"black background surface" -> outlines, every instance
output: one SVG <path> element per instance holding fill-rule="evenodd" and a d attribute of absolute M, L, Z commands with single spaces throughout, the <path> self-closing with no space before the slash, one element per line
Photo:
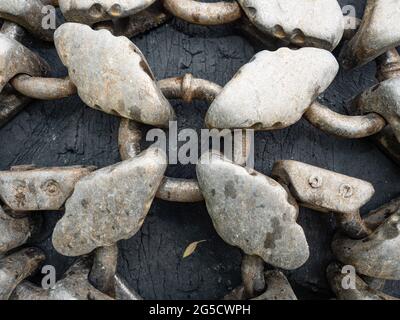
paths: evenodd
<path fill-rule="evenodd" d="M 214 230 L 204 204 L 179 204 L 155 200 L 143 227 L 133 238 L 120 242 L 119 271 L 136 291 L 146 299 L 219 299 L 240 283 L 241 254 L 239 250 L 224 243 Z M 103 167 L 120 161 L 117 142 L 119 118 L 86 107 L 78 96 L 50 102 L 34 101 L 14 119 L 0 130 L 0 169 L 4 170 L 14 165 L 33 163 L 38 166 L 62 166 L 82 164 Z M 375 186 L 376 194 L 362 210 L 366 212 L 400 195 L 400 169 L 382 153 L 369 139 L 353 140 L 340 139 L 320 132 L 303 120 L 286 129 L 256 134 L 255 168 L 268 176 L 274 162 L 281 159 L 294 159 L 369 181 Z M 188 72 L 197 77 L 207 79 L 222 85 L 226 84 L 241 66 L 247 62 L 260 48 L 254 47 L 231 26 L 209 27 L 196 26 L 174 19 L 167 24 L 132 40 L 143 52 L 158 79 L 183 75 Z M 307 209 L 300 209 L 299 222 L 305 230 L 311 254 L 306 264 L 297 270 L 286 273 L 300 299 L 322 299 L 332 297 L 325 278 L 326 265 L 333 259 L 330 244 L 334 229 L 333 215 L 320 213 Z M 321 96 L 320 100 L 338 112 L 345 113 L 352 97 L 376 83 L 375 76 L 375 62 L 349 73 L 341 70 L 332 86 Z M 41 243 L 35 243 L 47 251 L 47 264 L 54 264 L 60 276 L 73 260 L 60 255 L 52 248 L 50 236 L 54 225 L 63 213 L 44 212 L 46 230 Z M 189 105 L 173 100 L 180 128 L 201 128 L 208 105 L 199 101 Z M 61 63 L 53 46 L 28 37 L 24 43 L 46 59 L 53 67 L 52 76 L 64 76 L 68 73 Z M 167 174 L 174 177 L 192 178 L 196 176 L 193 166 L 169 166 Z M 182 260 L 183 251 L 190 242 L 206 239 L 191 257 Z M 341 0 L 340 5 L 353 4 L 359 17 L 363 15 L 364 1 L 355 0 L 351 1 Z M 400 297 L 400 285 L 389 281 L 385 290 Z"/>

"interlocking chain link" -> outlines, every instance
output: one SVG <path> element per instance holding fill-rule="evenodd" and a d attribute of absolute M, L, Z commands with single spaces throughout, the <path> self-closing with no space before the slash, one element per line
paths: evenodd
<path fill-rule="evenodd" d="M 85 104 L 95 109 L 121 117 L 118 141 L 122 162 L 102 169 L 78 166 L 57 168 L 14 167 L 0 173 L 0 198 L 4 204 L 4 210 L 0 207 L 0 255 L 7 254 L 1 261 L 0 299 L 62 299 L 67 296 L 77 299 L 141 299 L 116 272 L 118 250 L 117 241 L 130 238 L 139 231 L 155 197 L 172 202 L 205 202 L 216 231 L 229 244 L 241 248 L 244 253 L 242 264 L 242 284 L 224 298 L 231 299 L 297 299 L 288 281 L 281 271 L 264 271 L 265 264 L 290 271 L 301 266 L 308 260 L 310 252 L 303 228 L 297 222 L 299 205 L 321 212 L 334 214 L 338 231 L 331 246 L 339 262 L 329 265 L 327 273 L 332 289 L 340 299 L 393 299 L 372 286 L 387 279 L 400 280 L 399 246 L 400 204 L 399 198 L 361 217 L 360 210 L 371 198 L 375 191 L 372 185 L 365 181 L 292 160 L 276 161 L 270 177 L 244 166 L 251 152 L 252 141 L 246 130 L 275 130 L 291 126 L 304 116 L 316 128 L 339 137 L 354 139 L 372 136 L 391 157 L 400 162 L 400 57 L 395 47 L 400 45 L 399 6 L 396 2 L 368 1 L 363 22 L 355 21 L 358 31 L 345 31 L 344 25 L 352 19 L 343 16 L 336 0 L 304 1 L 266 1 L 244 0 L 207 3 L 190 0 L 93 1 L 49 0 L 0 1 L 0 18 L 5 19 L 0 33 L 0 125 L 8 121 L 32 99 L 55 100 L 78 94 Z M 191 74 L 157 81 L 141 51 L 127 37 L 142 33 L 167 21 L 171 14 L 191 23 L 206 25 L 233 23 L 269 48 L 276 45 L 277 51 L 262 50 L 223 87 L 204 79 L 195 78 Z M 168 99 L 203 100 L 210 104 L 205 121 L 206 127 L 243 131 L 242 139 L 236 146 L 232 161 L 215 149 L 204 153 L 196 166 L 197 181 L 165 177 L 168 156 L 156 143 L 141 152 L 142 124 L 163 128 L 176 117 Z M 29 211 L 66 210 L 53 231 L 52 241 L 56 250 L 65 256 L 82 256 L 53 288 L 46 290 L 23 280 L 35 271 L 46 258 L 36 247 L 16 250 L 41 229 L 38 222 L 30 218 Z M 340 115 L 316 100 L 325 91 L 337 75 L 339 65 L 331 52 L 343 38 L 351 39 L 342 52 L 341 61 L 345 67 L 360 66 L 378 57 L 378 84 L 363 93 L 353 101 L 354 115 Z M 37 54 L 20 44 L 26 30 L 44 41 L 54 41 L 61 60 L 68 70 L 67 78 L 47 78 L 50 68 Z M 56 18 L 56 30 L 43 28 L 44 6 L 58 6 L 68 22 L 63 24 Z M 345 291 L 340 285 L 343 279 L 342 264 L 354 266 L 358 272 L 356 289 Z M 115 59 L 115 51 L 125 52 L 121 59 Z"/>

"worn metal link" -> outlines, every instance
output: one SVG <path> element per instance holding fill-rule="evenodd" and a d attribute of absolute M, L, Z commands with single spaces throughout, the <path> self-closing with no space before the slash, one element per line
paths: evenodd
<path fill-rule="evenodd" d="M 165 79 L 158 82 L 159 87 L 165 96 L 169 99 L 182 99 L 186 102 L 190 103 L 193 99 L 200 100 L 205 100 L 211 104 L 215 97 L 223 89 L 218 85 L 206 80 L 194 78 L 191 74 L 187 74 L 181 77 Z M 168 177 L 164 177 L 157 191 L 156 196 L 161 199 L 174 202 L 196 202 L 204 200 L 198 184 L 196 180 L 188 179 L 181 179 Z M 123 119 L 120 126 L 119 133 L 119 146 L 121 157 L 124 160 L 137 155 L 140 151 L 140 143 L 142 136 L 139 125 L 131 121 Z M 245 161 L 250 151 L 250 137 L 243 133 L 243 142 L 237 147 L 241 151 L 241 155 L 237 157 L 238 161 Z"/>
<path fill-rule="evenodd" d="M 91 261 L 86 257 L 77 260 L 67 271 L 62 278 L 52 288 L 46 289 L 37 286 L 26 280 L 17 286 L 11 296 L 11 300 L 114 300 L 91 285 L 88 280 L 88 275 L 90 271 Z"/>
<path fill-rule="evenodd" d="M 1 275 L 0 282 L 0 300 L 8 300 L 16 287 L 18 286 L 21 281 L 33 274 L 40 264 L 44 261 L 45 257 L 44 253 L 40 249 L 34 248 L 26 248 L 9 255 L 0 260 L 0 271 Z"/>
<path fill-rule="evenodd" d="M 95 1 L 91 0 L 82 0 L 78 1 L 72 0 L 59 0 L 59 6 L 64 16 L 67 21 L 82 23 L 92 25 L 96 23 L 96 22 L 131 16 L 145 9 L 154 3 L 155 0 L 98 0 Z"/>
<path fill-rule="evenodd" d="M 344 48 L 341 54 L 341 62 L 345 68 L 352 68 L 366 64 L 391 49 L 400 45 L 400 30 L 395 27 L 400 18 L 400 9 L 397 1 L 375 0 L 368 0 L 364 16 L 359 29 L 355 35 Z"/>
<path fill-rule="evenodd" d="M 2 49 L 0 56 L 0 127 L 4 124 L 26 106 L 30 99 L 21 95 L 10 87 L 8 82 L 16 75 L 20 73 L 28 74 L 34 76 L 45 75 L 49 70 L 49 66 L 38 56 L 20 43 L 18 41 L 24 36 L 24 30 L 16 24 L 9 22 L 4 22 L 0 31 L 0 46 Z"/>
<path fill-rule="evenodd" d="M 360 215 L 360 208 L 369 201 L 375 191 L 372 185 L 365 181 L 340 174 L 295 161 L 278 161 L 274 166 L 272 172 L 272 176 L 285 185 L 296 199 L 303 205 L 317 211 L 326 212 L 334 212 L 340 228 L 344 232 L 349 236 L 356 239 L 365 237 L 372 232 L 365 224 Z"/>
<path fill-rule="evenodd" d="M 0 171 L 0 197 L 7 206 L 16 211 L 31 211 L 54 210 L 59 210 L 63 205 L 66 200 L 73 192 L 75 184 L 84 176 L 90 173 L 95 167 L 90 167 L 72 166 L 74 167 L 36 168 L 30 168 L 26 171 L 24 167 L 19 170 L 15 167 L 9 171 Z"/>
<path fill-rule="evenodd" d="M 170 20 L 171 16 L 166 10 L 164 10 L 162 5 L 158 0 L 156 3 L 144 10 L 139 12 L 134 15 L 123 18 L 104 21 L 96 23 L 93 27 L 96 29 L 106 29 L 116 36 L 124 36 L 130 38 L 146 32 L 159 26 L 165 23 Z"/>
<path fill-rule="evenodd" d="M 282 160 L 275 163 L 270 177 L 245 166 L 251 151 L 252 141 L 245 129 L 265 131 L 290 127 L 303 117 L 320 130 L 343 138 L 356 139 L 371 136 L 400 164 L 400 58 L 394 47 L 400 44 L 400 29 L 393 27 L 400 18 L 400 8 L 395 1 L 369 0 L 365 15 L 357 31 L 344 31 L 344 18 L 336 0 L 299 1 L 281 0 L 265 1 L 243 0 L 206 3 L 190 0 L 81 0 L 38 0 L 16 1 L 0 0 L 0 18 L 5 19 L 0 34 L 0 126 L 7 121 L 33 99 L 56 100 L 77 94 L 87 106 L 120 117 L 118 144 L 122 162 L 100 169 L 82 166 L 39 168 L 30 165 L 13 167 L 0 173 L 0 228 L 0 299 L 61 299 L 138 300 L 142 299 L 117 272 L 118 252 L 117 241 L 133 237 L 141 228 L 155 198 L 175 202 L 204 202 L 217 233 L 226 242 L 243 250 L 242 284 L 227 295 L 227 299 L 293 300 L 297 298 L 287 278 L 278 270 L 265 270 L 265 264 L 290 271 L 300 267 L 309 259 L 310 251 L 305 232 L 298 222 L 299 205 L 316 211 L 334 214 L 338 231 L 332 242 L 332 249 L 338 261 L 327 268 L 327 276 L 333 291 L 339 299 L 366 299 L 389 300 L 396 299 L 378 290 L 385 280 L 400 280 L 399 246 L 400 199 L 395 200 L 362 216 L 360 210 L 376 192 L 369 182 L 292 160 Z M 258 53 L 223 87 L 207 80 L 195 78 L 191 74 L 157 81 L 140 49 L 127 38 L 142 33 L 167 21 L 171 14 L 191 23 L 206 25 L 234 23 L 241 31 L 248 32 L 268 49 Z M 210 104 L 205 120 L 205 127 L 221 130 L 243 130 L 242 140 L 235 144 L 233 159 L 228 159 L 216 149 L 202 154 L 196 166 L 196 179 L 183 179 L 164 176 L 168 163 L 166 152 L 155 143 L 142 152 L 143 124 L 165 128 L 176 116 L 168 99 L 180 99 L 188 103 L 201 99 Z M 349 41 L 342 54 L 342 62 L 346 68 L 362 65 L 378 57 L 378 84 L 361 94 L 352 104 L 358 110 L 352 115 L 340 115 L 317 101 L 337 75 L 339 64 L 331 52 L 343 38 Z M 41 226 L 33 217 L 32 211 L 66 211 L 52 231 L 52 245 L 60 254 L 73 257 L 82 256 L 51 289 L 42 289 L 26 280 L 46 258 L 39 248 L 19 248 L 28 245 Z M 69 71 L 66 78 L 49 78 L 50 68 L 45 61 L 21 43 L 25 30 L 44 40 L 53 41 L 62 62 Z M 55 30 L 42 27 L 45 5 L 58 6 L 67 21 Z M 345 292 L 341 286 L 343 276 L 341 263 L 355 265 L 357 288 Z"/>
<path fill-rule="evenodd" d="M 339 137 L 353 139 L 362 138 L 377 134 L 379 132 L 386 126 L 386 121 L 379 115 L 375 113 L 370 113 L 364 116 L 352 116 L 342 115 L 335 112 L 315 101 L 309 108 L 304 115 L 309 122 L 319 129 L 325 132 Z"/>
<path fill-rule="evenodd" d="M 164 0 L 164 7 L 173 14 L 173 15 L 191 23 L 203 25 L 219 25 L 233 22 L 239 19 L 242 14 L 239 4 L 235 1 L 232 2 L 224 1 L 213 3 L 207 3 L 191 0 L 184 0 L 180 1 L 170 0 Z"/>
<path fill-rule="evenodd" d="M 28 75 L 24 74 L 20 74 L 9 81 L 13 88 L 25 96 L 36 99 L 45 100 L 52 100 L 61 99 L 70 96 L 75 95 L 77 92 L 76 86 L 67 78 L 63 79 L 55 78 L 48 78 L 32 77 Z"/>
<path fill-rule="evenodd" d="M 43 22 L 48 13 L 47 10 L 42 9 L 47 5 L 54 5 L 54 0 L 26 0 L 22 1 L 18 0 L 0 0 L 0 18 L 14 22 L 22 26 L 41 39 L 47 41 L 53 41 L 54 28 L 43 28 Z M 56 19 L 56 26 L 60 25 L 60 21 Z"/>
<path fill-rule="evenodd" d="M 17 92 L 7 83 L 13 76 L 16 69 L 13 65 L 18 64 L 17 70 L 22 70 L 27 73 L 32 73 L 45 71 L 39 67 L 43 65 L 32 52 L 30 58 L 33 59 L 30 67 L 23 52 L 28 52 L 24 46 L 22 50 L 22 54 L 17 52 L 23 47 L 19 43 L 24 34 L 24 30 L 19 26 L 11 22 L 3 22 L 0 32 L 0 43 L 3 47 L 4 52 L 0 56 L 0 64 L 2 64 L 2 69 L 0 72 L 0 126 L 4 125 L 4 124 L 26 106 L 30 100 Z M 10 61 L 13 57 L 16 61 Z M 36 60 L 36 67 L 34 66 Z"/>
<path fill-rule="evenodd" d="M 337 258 L 343 263 L 353 265 L 356 269 L 358 273 L 374 278 L 400 280 L 400 265 L 398 259 L 398 245 L 400 238 L 398 231 L 400 216 L 400 199 L 396 199 L 390 203 L 375 211 L 365 218 L 375 230 L 361 239 L 351 239 L 340 233 L 335 236 L 332 245 L 332 249 Z M 376 222 L 380 220 L 381 224 Z"/>
<path fill-rule="evenodd" d="M 33 228 L 32 220 L 28 217 L 23 217 L 19 219 L 12 217 L 5 213 L 0 206 L 0 255 L 5 253 L 20 246 L 24 244 L 31 235 Z"/>
<path fill-rule="evenodd" d="M 346 274 L 342 272 L 343 268 L 343 265 L 336 263 L 331 263 L 327 269 L 327 277 L 330 283 L 332 289 L 339 300 L 398 300 L 398 298 L 393 297 L 373 288 L 369 287 L 367 283 L 363 281 L 363 279 L 357 275 L 356 276 L 355 287 L 345 289 L 342 284 L 345 279 Z"/>
<path fill-rule="evenodd" d="M 265 271 L 263 275 L 265 283 L 266 288 L 264 292 L 260 295 L 251 299 L 254 300 L 298 300 L 287 278 L 281 271 L 277 270 L 271 270 L 269 271 Z M 246 294 L 243 286 L 239 286 L 233 290 L 229 294 L 224 297 L 225 300 L 245 300 L 249 298 Z"/>
<path fill-rule="evenodd" d="M 240 0 L 231 2 L 225 1 L 214 3 L 207 3 L 191 0 L 183 0 L 179 1 L 171 0 L 164 0 L 164 5 L 166 9 L 176 16 L 191 23 L 203 25 L 216 25 L 229 23 L 238 21 L 244 14 L 255 27 L 267 36 L 271 36 L 282 41 L 300 46 L 313 46 L 323 48 L 329 50 L 333 50 L 337 45 L 342 37 L 344 30 L 344 20 L 338 3 L 334 0 L 313 1 L 311 4 L 309 1 L 296 1 L 280 0 L 268 1 Z M 320 13 L 317 15 L 310 15 L 314 10 Z"/>

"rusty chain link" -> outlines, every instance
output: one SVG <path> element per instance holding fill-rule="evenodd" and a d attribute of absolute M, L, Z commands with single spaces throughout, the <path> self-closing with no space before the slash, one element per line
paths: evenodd
<path fill-rule="evenodd" d="M 395 299 L 378 290 L 383 280 L 400 280 L 399 246 L 400 200 L 396 199 L 362 217 L 360 211 L 376 192 L 369 182 L 292 160 L 283 160 L 275 163 L 270 177 L 245 166 L 252 151 L 252 139 L 246 130 L 275 130 L 291 126 L 303 117 L 320 130 L 342 138 L 355 139 L 371 136 L 389 156 L 400 164 L 400 57 L 395 47 L 400 45 L 400 28 L 396 27 L 400 18 L 400 7 L 396 2 L 368 1 L 363 21 L 354 21 L 358 29 L 353 32 L 345 31 L 346 20 L 336 0 L 304 1 L 267 1 L 243 0 L 206 3 L 190 0 L 90 1 L 52 0 L 0 1 L 0 18 L 4 19 L 0 34 L 0 126 L 11 120 L 31 99 L 56 100 L 77 94 L 91 108 L 121 117 L 118 140 L 122 162 L 102 169 L 80 166 L 45 168 L 18 166 L 0 172 L 0 196 L 4 209 L 0 206 L 0 255 L 6 255 L 0 259 L 0 299 L 141 299 L 117 273 L 118 241 L 130 238 L 139 231 L 155 197 L 172 202 L 205 202 L 214 227 L 224 241 L 241 249 L 244 253 L 241 268 L 243 284 L 227 295 L 226 299 L 292 300 L 297 299 L 285 274 L 277 270 L 266 270 L 265 263 L 277 269 L 291 270 L 301 267 L 309 258 L 310 252 L 304 230 L 297 222 L 299 206 L 334 215 L 338 231 L 333 240 L 332 249 L 338 261 L 328 267 L 327 276 L 333 291 L 339 299 Z M 262 50 L 223 87 L 190 74 L 157 81 L 141 51 L 127 38 L 142 33 L 167 21 L 172 15 L 191 23 L 209 25 L 233 23 L 267 47 L 272 43 L 278 51 Z M 215 149 L 203 154 L 196 165 L 196 179 L 180 179 L 164 176 L 168 162 L 166 153 L 155 143 L 142 152 L 143 124 L 163 129 L 176 117 L 168 99 L 181 99 L 187 103 L 202 99 L 210 105 L 205 118 L 206 128 L 242 132 L 242 139 L 235 146 L 232 160 Z M 338 114 L 316 100 L 336 78 L 339 66 L 331 52 L 344 37 L 348 39 L 340 58 L 342 65 L 348 68 L 360 66 L 377 58 L 379 83 L 352 100 L 351 115 Z M 53 230 L 52 241 L 54 248 L 64 256 L 81 257 L 51 289 L 40 288 L 25 280 L 42 264 L 46 256 L 37 248 L 18 249 L 40 230 L 40 224 L 30 217 L 30 212 L 47 210 L 66 211 Z M 61 61 L 69 70 L 66 78 L 50 78 L 50 65 L 20 42 L 27 31 L 46 41 L 53 41 Z M 353 265 L 357 272 L 357 288 L 345 291 L 341 286 L 343 265 Z M 58 6 L 67 22 L 63 23 L 55 16 L 55 30 L 41 25 L 48 14 L 42 7 Z M 111 49 L 125 52 L 121 59 L 115 59 Z"/>

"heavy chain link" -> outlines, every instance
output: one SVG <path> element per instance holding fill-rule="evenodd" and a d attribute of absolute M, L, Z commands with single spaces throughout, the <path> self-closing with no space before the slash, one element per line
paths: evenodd
<path fill-rule="evenodd" d="M 245 130 L 274 130 L 291 126 L 303 117 L 318 129 L 342 138 L 355 139 L 371 136 L 396 161 L 400 164 L 400 57 L 395 47 L 400 45 L 400 6 L 394 1 L 368 1 L 363 22 L 355 21 L 358 31 L 345 31 L 344 25 L 350 18 L 344 17 L 336 0 L 304 1 L 267 1 L 243 0 L 206 3 L 190 0 L 92 1 L 48 0 L 0 1 L 0 18 L 4 19 L 0 34 L 0 126 L 11 119 L 32 99 L 55 100 L 78 94 L 85 104 L 98 110 L 121 117 L 118 142 L 122 162 L 102 169 L 78 166 L 57 168 L 14 167 L 0 173 L 0 198 L 4 204 L 4 210 L 0 208 L 0 254 L 6 254 L 0 262 L 0 299 L 31 299 L 141 299 L 116 272 L 118 252 L 117 241 L 130 238 L 140 229 L 155 197 L 172 202 L 205 202 L 216 231 L 228 244 L 239 247 L 244 253 L 242 268 L 243 284 L 224 298 L 229 299 L 297 299 L 283 272 L 264 270 L 266 263 L 276 268 L 291 270 L 301 267 L 308 259 L 310 252 L 304 231 L 297 221 L 299 205 L 321 212 L 334 213 L 338 231 L 333 241 L 332 248 L 339 262 L 329 265 L 327 273 L 332 289 L 339 299 L 395 299 L 382 293 L 376 285 L 387 279 L 400 280 L 399 246 L 400 200 L 396 200 L 362 217 L 359 210 L 372 198 L 375 190 L 368 182 L 299 162 L 286 160 L 276 162 L 270 178 L 244 166 L 251 152 L 252 139 Z M 262 51 L 243 67 L 225 87 L 188 75 L 157 81 L 141 51 L 127 38 L 142 33 L 167 21 L 172 15 L 188 22 L 207 26 L 231 23 L 269 49 L 276 46 L 277 51 Z M 203 100 L 210 104 L 205 121 L 207 128 L 243 130 L 242 140 L 235 146 L 233 162 L 214 150 L 202 155 L 208 162 L 199 161 L 196 167 L 197 180 L 178 179 L 164 176 L 168 160 L 165 153 L 155 144 L 141 152 L 142 124 L 163 128 L 176 117 L 168 99 Z M 53 288 L 43 289 L 23 280 L 33 273 L 46 258 L 37 248 L 16 249 L 25 244 L 41 227 L 27 212 L 65 209 L 65 214 L 55 227 L 52 238 L 55 249 L 65 256 L 82 256 Z M 338 114 L 316 100 L 336 77 L 339 66 L 331 52 L 343 38 L 349 40 L 341 56 L 341 63 L 348 68 L 362 65 L 377 58 L 379 83 L 353 100 L 353 115 Z M 49 64 L 19 42 L 27 31 L 46 41 L 53 41 L 61 60 L 68 70 L 67 78 L 49 78 Z M 59 6 L 66 22 L 56 19 L 57 30 L 43 28 L 44 6 Z M 342 264 L 355 266 L 357 273 L 357 288 L 345 291 L 341 285 L 343 279 Z M 125 53 L 119 60 L 114 57 L 117 50 Z"/>

